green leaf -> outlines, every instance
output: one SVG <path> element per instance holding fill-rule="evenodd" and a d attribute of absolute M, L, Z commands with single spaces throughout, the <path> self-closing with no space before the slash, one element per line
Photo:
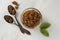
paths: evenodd
<path fill-rule="evenodd" d="M 45 23 L 42 23 L 40 27 L 41 29 L 45 29 L 49 28 L 51 24 L 47 22 L 43 22 Z"/>
<path fill-rule="evenodd" d="M 47 37 L 49 37 L 49 34 L 47 30 L 43 29 L 40 30 L 43 35 Z"/>

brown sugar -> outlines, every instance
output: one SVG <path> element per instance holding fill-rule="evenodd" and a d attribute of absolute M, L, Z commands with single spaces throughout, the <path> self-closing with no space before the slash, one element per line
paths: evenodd
<path fill-rule="evenodd" d="M 16 11 L 12 5 L 9 5 L 8 8 L 8 10 L 11 15 L 15 15 L 16 13 Z"/>
<path fill-rule="evenodd" d="M 20 6 L 15 6 L 15 9 L 18 9 L 19 7 Z"/>
<path fill-rule="evenodd" d="M 42 18 L 41 13 L 36 12 L 38 11 L 32 10 L 27 10 L 29 11 L 25 11 L 23 14 L 22 21 L 23 19 L 22 23 L 23 21 L 23 25 L 24 23 L 27 27 L 32 28 L 33 28 L 40 23 L 40 19 Z"/>
<path fill-rule="evenodd" d="M 11 16 L 5 15 L 4 18 L 8 23 L 13 23 L 14 20 L 13 19 Z"/>
<path fill-rule="evenodd" d="M 12 2 L 12 3 L 17 6 L 19 6 L 19 4 L 15 1 Z"/>
<path fill-rule="evenodd" d="M 11 3 L 15 5 L 15 9 L 18 9 L 19 8 L 19 4 L 15 1 L 14 1 Z"/>

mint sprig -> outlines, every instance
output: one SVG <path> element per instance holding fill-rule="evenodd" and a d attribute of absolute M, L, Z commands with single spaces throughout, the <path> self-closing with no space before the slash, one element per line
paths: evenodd
<path fill-rule="evenodd" d="M 43 29 L 40 30 L 40 31 L 44 36 L 49 37 L 49 32 L 47 30 Z"/>
<path fill-rule="evenodd" d="M 49 33 L 46 29 L 50 27 L 52 25 L 50 23 L 46 22 L 45 22 L 41 24 L 40 27 L 40 31 L 44 36 L 49 37 Z"/>
<path fill-rule="evenodd" d="M 51 24 L 47 22 L 43 22 L 45 23 L 42 23 L 40 27 L 41 29 L 45 29 L 49 28 Z"/>

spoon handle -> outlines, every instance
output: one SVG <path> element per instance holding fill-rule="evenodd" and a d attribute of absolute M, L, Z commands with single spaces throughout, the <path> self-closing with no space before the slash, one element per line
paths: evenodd
<path fill-rule="evenodd" d="M 17 22 L 20 29 L 22 33 L 25 33 L 29 35 L 31 34 L 28 30 L 24 29 L 18 21 L 16 17 L 16 15 L 14 16 Z"/>

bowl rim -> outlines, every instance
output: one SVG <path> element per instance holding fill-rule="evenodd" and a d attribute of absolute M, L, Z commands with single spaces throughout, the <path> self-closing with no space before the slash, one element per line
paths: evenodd
<path fill-rule="evenodd" d="M 42 15 L 40 11 L 38 9 L 34 8 L 26 8 L 26 10 L 25 8 L 21 14 L 20 18 L 21 20 L 20 20 L 24 27 L 25 26 L 27 25 L 23 24 L 22 20 L 23 22 L 22 18 L 23 16 L 23 15 L 26 11 L 33 10 L 34 10 L 40 14 L 40 18 L 41 17 L 38 25 L 35 26 L 38 26 L 42 21 Z M 28 26 L 28 28 L 29 28 L 29 27 Z"/>

